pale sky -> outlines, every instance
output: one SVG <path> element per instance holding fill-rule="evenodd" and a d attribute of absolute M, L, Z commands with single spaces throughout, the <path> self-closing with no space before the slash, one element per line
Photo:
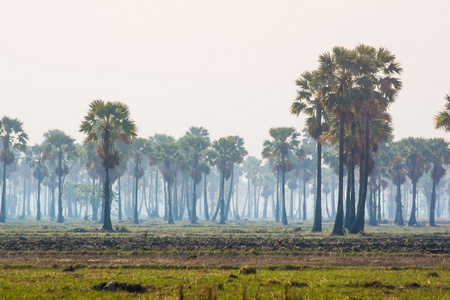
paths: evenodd
<path fill-rule="evenodd" d="M 128 105 L 142 137 L 164 132 L 179 138 L 193 125 L 207 127 L 213 140 L 227 135 L 239 135 L 245 139 L 245 145 L 251 155 L 260 156 L 263 140 L 268 138 L 269 127 L 294 126 L 300 131 L 305 120 L 290 115 L 289 108 L 296 95 L 295 79 L 304 71 L 316 69 L 318 56 L 336 46 L 353 48 L 360 43 L 386 48 L 396 55 L 404 70 L 402 77 L 404 86 L 392 109 L 395 139 L 411 136 L 450 138 L 450 133 L 434 130 L 433 117 L 444 105 L 444 96 L 450 92 L 450 0 L 404 0 L 256 1 L 198 1 L 194 0 L 160 1 L 62 1 L 16 1 L 2 0 L 0 8 L 0 117 L 5 115 L 22 120 L 31 144 L 43 142 L 43 132 L 52 129 L 61 129 L 82 143 L 83 135 L 77 131 L 91 100 L 120 101 Z"/>

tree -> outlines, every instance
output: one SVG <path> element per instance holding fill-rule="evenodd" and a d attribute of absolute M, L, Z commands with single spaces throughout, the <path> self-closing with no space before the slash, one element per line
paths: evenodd
<path fill-rule="evenodd" d="M 249 214 L 250 212 L 251 203 L 250 198 L 251 200 L 250 194 L 251 196 L 250 189 L 250 182 L 253 186 L 254 190 L 254 206 L 254 217 L 257 218 L 258 216 L 257 203 L 257 185 L 258 175 L 261 170 L 261 167 L 262 161 L 252 156 L 248 156 L 243 162 L 243 169 L 248 182 L 249 192 L 249 202 L 248 200 L 249 208 Z"/>
<path fill-rule="evenodd" d="M 426 140 L 422 138 L 414 138 L 410 137 L 399 141 L 401 151 L 403 151 L 403 155 L 405 158 L 405 162 L 406 174 L 411 181 L 413 190 L 412 193 L 413 198 L 412 203 L 410 218 L 408 222 L 409 227 L 417 224 L 416 215 L 416 205 L 417 183 L 426 171 L 427 173 L 429 169 L 429 162 L 427 161 L 426 144 Z"/>
<path fill-rule="evenodd" d="M 33 178 L 37 179 L 38 187 L 37 195 L 36 210 L 37 210 L 36 215 L 36 220 L 41 220 L 41 197 L 40 199 L 41 184 L 44 178 L 48 176 L 48 170 L 44 162 L 46 158 L 44 156 L 44 150 L 43 145 L 35 144 L 37 145 L 32 146 L 27 156 L 27 161 L 32 169 L 34 169 L 33 174 Z"/>
<path fill-rule="evenodd" d="M 197 196 L 196 191 L 197 185 L 201 182 L 202 176 L 202 170 L 204 170 L 205 159 L 206 157 L 206 152 L 210 144 L 209 138 L 206 131 L 206 135 L 193 135 L 189 132 L 185 133 L 187 134 L 179 140 L 180 147 L 183 151 L 184 157 L 185 155 L 188 170 L 193 181 L 193 195 L 191 209 L 191 217 L 190 221 L 193 225 L 197 223 Z M 191 132 L 194 127 L 191 127 Z"/>
<path fill-rule="evenodd" d="M 445 96 L 445 98 L 446 102 L 442 111 L 438 112 L 438 113 L 435 117 L 435 128 L 438 129 L 443 129 L 447 132 L 450 132 L 450 94 L 449 94 Z"/>
<path fill-rule="evenodd" d="M 110 169 L 114 169 L 120 162 L 119 154 L 114 148 L 116 141 L 121 140 L 128 145 L 129 139 L 136 136 L 136 125 L 130 118 L 130 114 L 128 106 L 119 102 L 105 102 L 101 100 L 95 100 L 90 104 L 88 112 L 81 124 L 80 131 L 87 135 L 85 142 L 100 142 L 97 151 L 100 158 L 105 169 L 105 175 L 103 189 L 103 194 L 105 205 L 102 230 L 113 231 L 110 214 L 110 177 L 109 173 Z"/>
<path fill-rule="evenodd" d="M 247 152 L 244 147 L 244 140 L 238 136 L 229 136 L 215 141 L 212 143 L 212 150 L 208 152 L 209 160 L 212 166 L 217 166 L 220 173 L 219 202 L 218 202 L 216 212 L 212 219 L 215 220 L 215 217 L 220 210 L 220 224 L 225 224 L 227 211 L 226 210 L 224 196 L 225 193 L 224 188 L 225 181 L 231 178 L 230 185 L 230 192 L 232 186 L 233 180 L 232 176 L 233 172 L 234 163 L 241 163 L 247 154 Z M 231 192 L 229 196 L 231 197 Z"/>
<path fill-rule="evenodd" d="M 172 203 L 172 185 L 176 178 L 176 172 L 175 167 L 183 157 L 179 151 L 179 145 L 175 142 L 162 142 L 155 145 L 155 148 L 151 155 L 151 160 L 158 163 L 159 167 L 164 179 L 167 190 L 168 199 L 166 208 L 167 214 L 167 219 L 169 224 L 174 224 L 173 216 Z"/>
<path fill-rule="evenodd" d="M 131 156 L 134 162 L 134 170 L 133 174 L 135 181 L 135 191 L 134 196 L 135 194 L 134 205 L 134 224 L 139 224 L 138 203 L 138 180 L 143 177 L 144 171 L 142 164 L 142 159 L 151 153 L 151 146 L 148 140 L 141 138 L 133 138 L 130 142 L 129 147 Z"/>
<path fill-rule="evenodd" d="M 446 169 L 442 166 L 450 163 L 450 151 L 449 146 L 450 144 L 441 138 L 434 138 L 428 140 L 427 145 L 428 150 L 427 153 L 427 157 L 429 161 L 433 166 L 431 170 L 432 188 L 430 203 L 429 216 L 429 222 L 430 226 L 436 226 L 435 220 L 436 198 L 436 188 L 440 181 L 446 173 Z"/>
<path fill-rule="evenodd" d="M 17 119 L 12 119 L 6 116 L 4 116 L 0 121 L 0 137 L 2 144 L 3 148 L 0 154 L 0 159 L 3 163 L 3 173 L 2 196 L 0 214 L 0 222 L 5 222 L 7 213 L 6 208 L 6 177 L 7 165 L 12 164 L 15 158 L 12 150 L 24 151 L 26 149 L 26 145 L 28 138 L 27 134 L 23 131 L 23 123 Z"/>
<path fill-rule="evenodd" d="M 299 79 L 295 80 L 298 87 L 296 101 L 291 104 L 291 113 L 298 116 L 300 113 L 304 113 L 308 116 L 305 123 L 311 137 L 317 141 L 317 148 L 316 187 L 316 197 L 314 217 L 312 232 L 322 232 L 322 210 L 321 203 L 322 177 L 321 173 L 322 155 L 322 144 L 319 138 L 322 133 L 322 116 L 324 112 L 323 105 L 323 95 L 321 92 L 319 74 L 316 70 L 315 72 L 304 72 Z"/>
<path fill-rule="evenodd" d="M 281 171 L 281 190 L 282 212 L 282 225 L 288 225 L 287 218 L 285 200 L 285 174 L 293 169 L 293 165 L 290 159 L 294 154 L 298 152 L 299 140 L 298 141 L 299 133 L 292 127 L 279 127 L 275 128 L 270 128 L 269 133 L 272 140 L 264 140 L 262 154 L 263 158 L 272 158 L 276 163 L 275 168 Z"/>
<path fill-rule="evenodd" d="M 76 149 L 74 144 L 75 140 L 60 130 L 50 130 L 44 134 L 44 152 L 48 154 L 49 159 L 56 161 L 56 167 L 54 171 L 58 178 L 58 209 L 57 222 L 60 223 L 64 222 L 62 202 L 63 188 L 63 179 L 69 172 L 68 161 L 73 159 L 76 155 Z"/>

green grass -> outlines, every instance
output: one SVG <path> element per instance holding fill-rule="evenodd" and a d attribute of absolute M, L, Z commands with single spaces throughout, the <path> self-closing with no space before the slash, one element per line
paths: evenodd
<path fill-rule="evenodd" d="M 220 299 L 243 299 L 244 293 L 248 299 L 284 299 L 287 293 L 288 299 L 361 298 L 449 299 L 450 295 L 450 273 L 448 268 L 439 267 L 429 268 L 313 268 L 304 268 L 296 270 L 283 270 L 279 268 L 258 268 L 256 274 L 239 275 L 237 269 L 204 268 L 186 269 L 120 268 L 81 268 L 71 273 L 51 268 L 3 268 L 0 277 L 0 297 L 13 299 L 22 298 L 33 299 L 88 298 L 94 299 L 135 298 L 136 296 L 153 299 L 178 299 L 181 285 L 185 299 L 212 299 L 216 296 Z M 133 294 L 123 291 L 96 291 L 90 288 L 97 284 L 110 281 L 133 283 L 140 283 L 149 290 L 143 294 Z M 232 279 L 231 274 L 238 276 Z"/>

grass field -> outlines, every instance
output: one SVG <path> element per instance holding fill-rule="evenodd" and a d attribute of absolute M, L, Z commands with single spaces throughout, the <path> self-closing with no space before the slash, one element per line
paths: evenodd
<path fill-rule="evenodd" d="M 184 222 L 169 226 L 158 221 L 145 221 L 139 226 L 126 222 L 116 224 L 117 232 L 107 233 L 99 231 L 99 224 L 69 220 L 63 224 L 46 221 L 40 222 L 10 220 L 0 226 L 0 299 L 111 299 L 132 298 L 155 299 L 355 299 L 363 298 L 450 299 L 450 225 L 441 223 L 439 227 L 396 227 L 384 224 L 377 227 L 367 227 L 364 234 L 330 237 L 331 224 L 325 223 L 323 233 L 310 233 L 311 224 L 298 222 L 285 227 L 271 222 L 257 223 L 249 221 L 231 222 L 224 226 L 204 222 L 194 226 Z M 100 283 L 109 283 L 109 291 Z"/>

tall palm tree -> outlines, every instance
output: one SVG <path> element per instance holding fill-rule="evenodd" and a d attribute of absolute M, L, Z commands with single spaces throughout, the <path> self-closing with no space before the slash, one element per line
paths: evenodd
<path fill-rule="evenodd" d="M 62 202 L 63 188 L 63 179 L 69 172 L 69 167 L 67 163 L 75 157 L 76 153 L 76 148 L 74 144 L 75 140 L 60 130 L 50 130 L 44 134 L 44 152 L 48 153 L 50 159 L 56 162 L 56 168 L 54 171 L 58 178 L 58 207 L 57 222 L 60 223 L 64 222 Z"/>
<path fill-rule="evenodd" d="M 314 215 L 313 232 L 322 232 L 322 219 L 321 194 L 322 186 L 321 182 L 322 178 L 321 172 L 322 156 L 322 144 L 319 138 L 322 133 L 322 116 L 324 113 L 323 104 L 323 96 L 321 92 L 319 73 L 316 71 L 312 72 L 304 72 L 299 79 L 295 80 L 298 87 L 296 100 L 291 104 L 291 113 L 298 116 L 301 112 L 307 114 L 306 126 L 311 137 L 317 141 L 317 148 L 316 187 L 316 198 Z"/>
<path fill-rule="evenodd" d="M 179 144 L 182 151 L 186 159 L 187 168 L 193 181 L 193 195 L 191 209 L 191 217 L 190 221 L 193 225 L 197 223 L 197 195 L 196 191 L 197 185 L 201 182 L 203 165 L 205 162 L 206 152 L 210 144 L 209 138 L 207 136 L 191 135 L 187 131 L 186 135 L 179 140 Z"/>
<path fill-rule="evenodd" d="M 355 56 L 355 52 L 341 47 L 334 47 L 331 53 L 322 54 L 319 59 L 320 64 L 319 69 L 319 77 L 326 82 L 326 96 L 324 100 L 325 109 L 338 120 L 339 128 L 339 140 L 338 195 L 338 204 L 335 222 L 333 230 L 333 234 L 344 235 L 343 187 L 344 171 L 344 141 L 345 125 L 350 123 L 354 117 L 354 104 L 357 99 L 357 93 L 355 87 L 355 68 L 354 64 Z"/>
<path fill-rule="evenodd" d="M 37 210 L 36 215 L 36 220 L 41 220 L 41 200 L 40 196 L 41 186 L 43 179 L 48 176 L 48 170 L 44 162 L 45 161 L 43 145 L 35 144 L 37 145 L 32 146 L 29 152 L 26 159 L 32 169 L 34 169 L 33 176 L 37 181 L 38 188 L 37 192 L 36 209 Z"/>
<path fill-rule="evenodd" d="M 277 167 L 281 172 L 281 190 L 282 212 L 282 225 L 288 225 L 286 210 L 285 199 L 285 174 L 293 169 L 293 165 L 290 159 L 295 155 L 293 154 L 298 152 L 299 140 L 299 133 L 292 127 L 278 127 L 269 129 L 269 133 L 272 139 L 264 141 L 262 153 L 263 158 L 273 158 L 277 163 Z"/>
<path fill-rule="evenodd" d="M 148 140 L 143 138 L 134 138 L 130 140 L 129 147 L 131 156 L 134 162 L 134 170 L 133 174 L 135 181 L 135 187 L 134 185 L 135 190 L 134 197 L 135 195 L 134 204 L 134 224 L 139 224 L 138 203 L 138 181 L 142 177 L 144 173 L 144 169 L 142 165 L 142 159 L 151 153 L 151 146 Z"/>
<path fill-rule="evenodd" d="M 0 222 L 5 222 L 7 213 L 6 208 L 6 177 L 7 165 L 12 164 L 15 158 L 13 154 L 13 150 L 25 151 L 26 145 L 28 138 L 27 134 L 23 131 L 23 123 L 17 119 L 12 119 L 6 116 L 4 116 L 0 121 L 0 137 L 2 144 L 3 148 L 0 155 L 0 159 L 3 163 L 3 173 L 2 196 L 0 214 Z"/>
<path fill-rule="evenodd" d="M 110 214 L 110 178 L 109 171 L 117 166 L 120 161 L 119 154 L 114 148 L 116 141 L 121 140 L 127 144 L 131 138 L 136 136 L 136 125 L 130 118 L 130 114 L 128 106 L 119 102 L 105 102 L 101 100 L 95 100 L 89 105 L 89 110 L 80 127 L 80 131 L 87 135 L 85 142 L 99 142 L 98 150 L 98 154 L 102 161 L 102 164 L 105 169 L 105 175 L 103 189 L 103 194 L 105 205 L 103 222 L 102 230 L 113 231 Z"/>

